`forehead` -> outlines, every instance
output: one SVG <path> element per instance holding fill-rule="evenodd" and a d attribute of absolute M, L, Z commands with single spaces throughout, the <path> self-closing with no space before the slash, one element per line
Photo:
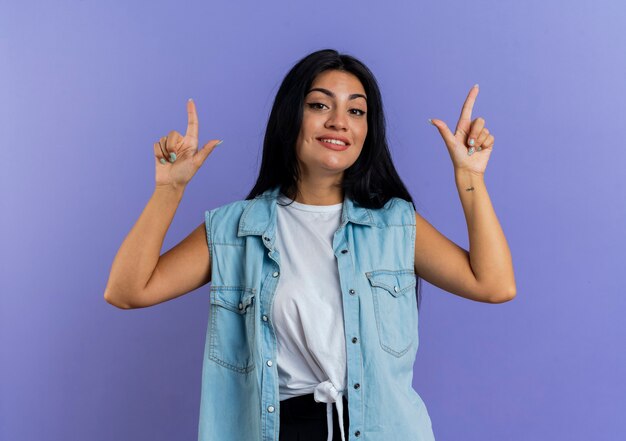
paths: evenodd
<path fill-rule="evenodd" d="M 347 72 L 335 70 L 327 70 L 317 75 L 312 83 L 311 88 L 320 87 L 328 89 L 337 92 L 345 92 L 346 94 L 359 93 L 365 94 L 365 91 L 361 82 L 354 74 Z"/>

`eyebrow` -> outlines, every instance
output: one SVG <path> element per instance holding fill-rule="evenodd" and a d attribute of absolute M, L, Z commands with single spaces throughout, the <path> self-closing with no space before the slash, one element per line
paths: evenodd
<path fill-rule="evenodd" d="M 323 93 L 333 98 L 335 98 L 335 94 L 331 91 L 324 88 L 312 88 L 307 92 L 307 96 L 310 93 L 314 91 L 318 91 Z M 362 94 L 357 93 L 355 94 L 351 94 L 348 99 L 351 100 L 355 99 L 360 97 L 365 99 L 367 102 L 367 98 L 366 96 Z"/>

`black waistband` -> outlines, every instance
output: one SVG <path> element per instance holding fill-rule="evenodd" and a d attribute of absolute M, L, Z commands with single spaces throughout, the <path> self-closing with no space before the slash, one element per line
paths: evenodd
<path fill-rule="evenodd" d="M 314 401 L 314 393 L 293 397 L 280 401 L 280 407 L 281 417 L 290 418 L 312 418 L 327 419 L 327 403 Z M 344 413 L 348 413 L 347 400 L 345 394 L 343 397 Z M 332 406 L 336 406 L 334 402 Z M 336 412 L 334 409 L 333 414 Z"/>

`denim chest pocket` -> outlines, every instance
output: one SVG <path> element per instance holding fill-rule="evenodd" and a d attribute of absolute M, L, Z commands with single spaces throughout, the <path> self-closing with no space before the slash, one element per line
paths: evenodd
<path fill-rule="evenodd" d="M 210 317 L 208 357 L 220 365 L 238 372 L 246 373 L 254 369 L 254 363 L 249 342 L 253 334 L 255 297 L 255 289 L 232 286 L 211 286 L 210 293 L 210 300 L 211 308 Z"/>
<path fill-rule="evenodd" d="M 417 337 L 417 304 L 415 298 L 416 277 L 413 269 L 409 270 L 377 270 L 365 273 L 371 287 L 376 324 L 381 346 L 384 350 L 397 357 L 404 355 L 414 342 Z"/>

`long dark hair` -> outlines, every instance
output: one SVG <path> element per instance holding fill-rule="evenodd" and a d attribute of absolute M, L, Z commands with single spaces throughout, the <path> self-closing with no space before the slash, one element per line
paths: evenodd
<path fill-rule="evenodd" d="M 413 200 L 394 167 L 386 138 L 386 126 L 380 89 L 372 72 L 358 59 L 331 49 L 325 49 L 307 55 L 294 65 L 284 78 L 276 95 L 267 125 L 264 139 L 262 161 L 257 181 L 245 199 L 249 200 L 278 185 L 282 193 L 290 198 L 295 199 L 300 172 L 298 167 L 295 146 L 302 122 L 304 102 L 305 96 L 317 75 L 327 70 L 337 70 L 351 73 L 361 81 L 367 97 L 367 118 L 368 130 L 362 151 L 355 163 L 344 171 L 342 186 L 344 194 L 360 205 L 367 208 L 381 208 L 394 196 L 410 202 L 415 207 Z M 421 301 L 421 277 L 417 276 L 417 304 L 419 309 Z"/>
<path fill-rule="evenodd" d="M 362 151 L 355 163 L 344 171 L 343 179 L 341 184 L 344 194 L 360 205 L 367 208 L 381 208 L 391 197 L 399 197 L 412 203 L 415 208 L 413 200 L 394 167 L 386 139 L 386 127 L 380 90 L 373 74 L 362 62 L 347 54 L 341 54 L 335 50 L 327 49 L 309 54 L 294 65 L 285 77 L 276 95 L 266 128 L 263 147 L 262 163 L 256 183 L 245 199 L 252 199 L 268 189 L 279 185 L 282 193 L 291 198 L 295 198 L 300 173 L 296 156 L 295 145 L 302 123 L 304 100 L 307 92 L 318 74 L 327 70 L 337 70 L 351 73 L 361 81 L 367 97 L 367 120 L 368 130 Z"/>

